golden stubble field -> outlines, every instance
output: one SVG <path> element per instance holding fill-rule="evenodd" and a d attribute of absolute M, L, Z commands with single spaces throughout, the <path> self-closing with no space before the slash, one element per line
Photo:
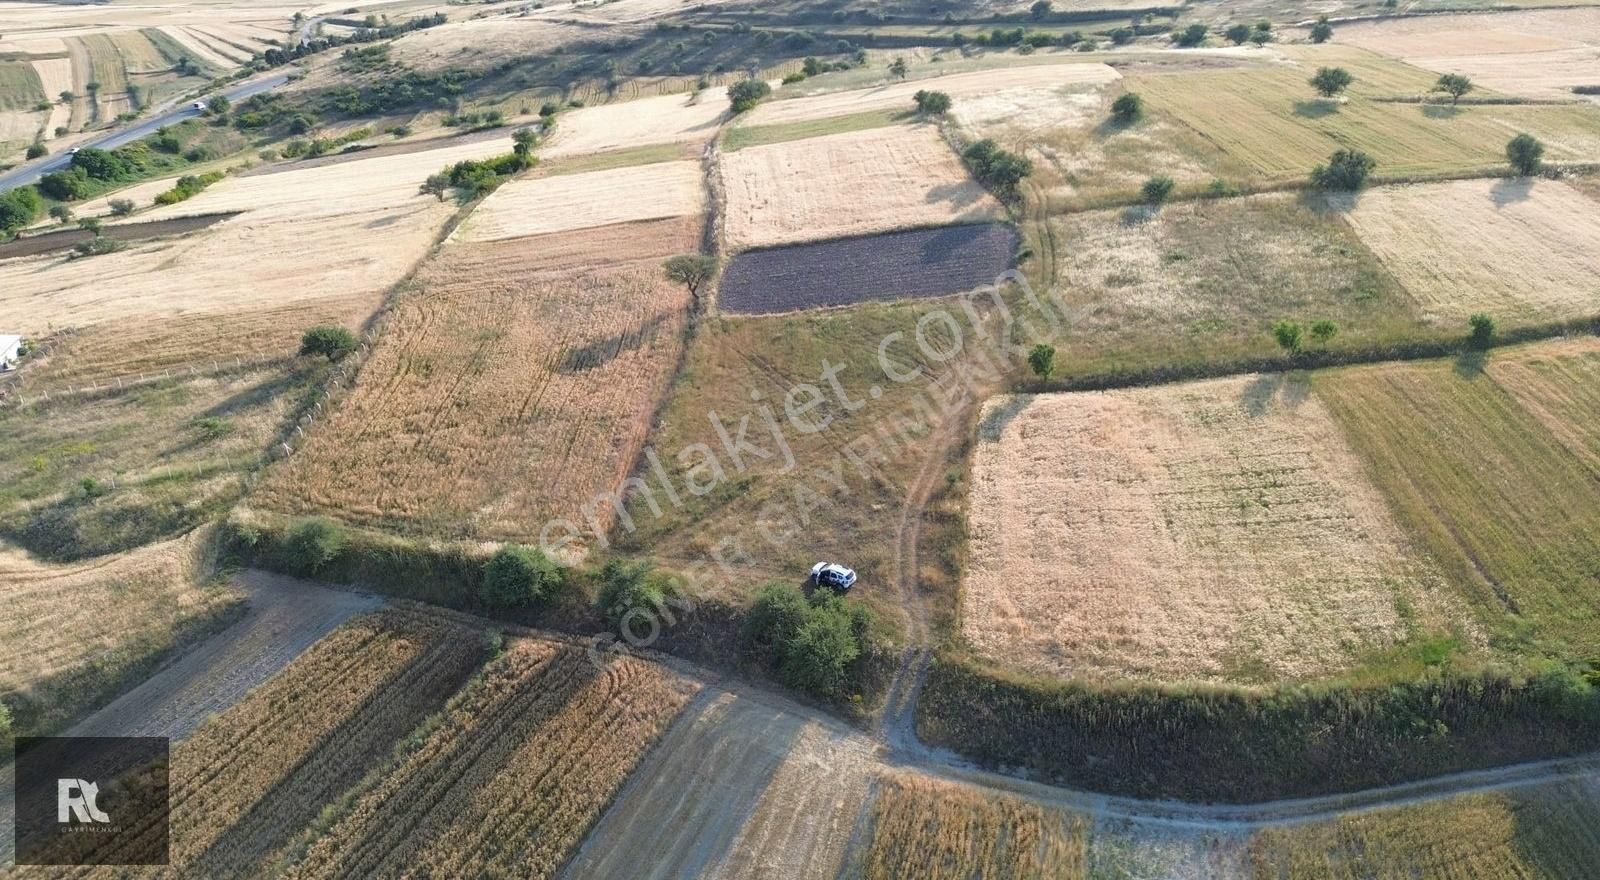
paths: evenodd
<path fill-rule="evenodd" d="M 599 171 L 523 179 L 504 184 L 482 203 L 453 234 L 453 240 L 461 242 L 486 242 L 614 224 L 688 216 L 703 212 L 706 192 L 701 164 L 693 161 L 674 161 Z M 630 255 L 620 251 L 616 256 L 625 259 Z"/>
<path fill-rule="evenodd" d="M 353 391 L 296 454 L 273 470 L 253 498 L 255 503 L 290 512 L 327 512 L 354 522 L 432 535 L 536 542 L 547 519 L 564 516 L 582 525 L 590 510 L 604 527 L 614 508 L 590 503 L 597 493 L 610 493 L 628 473 L 678 361 L 689 299 L 684 287 L 665 281 L 659 262 L 667 255 L 696 249 L 699 224 L 668 220 L 477 244 L 452 244 L 422 268 L 413 291 L 399 300 Z M 592 244 L 589 237 L 612 243 L 610 260 L 573 266 Z M 570 255 L 567 267 L 551 270 L 545 252 Z"/>
<path fill-rule="evenodd" d="M 933 126 L 895 126 L 746 148 L 724 154 L 720 161 L 727 202 L 726 234 L 730 251 L 910 228 L 984 221 L 1004 216 L 1002 206 L 968 175 L 957 156 Z"/>
<path fill-rule="evenodd" d="M 1362 194 L 1347 217 L 1362 239 L 1418 302 L 1428 318 L 1454 323 L 1476 312 L 1485 312 L 1506 325 L 1600 314 L 1600 202 L 1557 180 L 1502 180 L 1467 180 L 1436 184 L 1380 188 Z"/>
<path fill-rule="evenodd" d="M 1353 23 L 1339 28 L 1337 40 L 1396 57 L 1438 73 L 1466 73 L 1481 86 L 1515 96 L 1535 98 L 1573 98 L 1573 86 L 1600 85 L 1600 8 L 1507 11 L 1490 15 L 1432 15 L 1397 20 Z"/>
<path fill-rule="evenodd" d="M 966 99 L 980 99 L 1001 91 L 1021 89 L 1053 90 L 1068 86 L 1101 85 L 1116 81 L 1121 76 L 1114 68 L 1099 62 L 1051 63 L 958 73 L 861 89 L 773 100 L 750 111 L 741 124 L 751 126 L 798 122 L 886 109 L 912 109 L 913 95 L 920 90 L 943 91 L 950 95 L 957 107 Z"/>
<path fill-rule="evenodd" d="M 1369 654 L 1406 641 L 1418 628 L 1453 623 L 1459 615 L 1438 593 L 1437 576 L 1416 557 L 1327 410 L 1298 379 L 1261 375 L 1117 392 L 1001 397 L 985 406 L 972 467 L 969 564 L 963 590 L 961 632 L 984 657 L 1032 671 L 1074 677 L 1258 682 L 1314 678 L 1350 668 Z"/>
<path fill-rule="evenodd" d="M 538 150 L 543 158 L 562 158 L 652 144 L 683 143 L 686 153 L 695 153 L 715 136 L 730 109 L 725 87 L 704 89 L 696 94 L 675 94 L 590 106 L 563 113 L 558 119 L 556 130 Z"/>

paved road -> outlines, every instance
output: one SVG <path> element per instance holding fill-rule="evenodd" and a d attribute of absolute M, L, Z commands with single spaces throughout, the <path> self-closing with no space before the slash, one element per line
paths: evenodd
<path fill-rule="evenodd" d="M 102 149 L 112 149 L 153 134 L 161 127 L 201 115 L 201 111 L 195 110 L 190 101 L 78 145 Z M 44 175 L 65 168 L 71 162 L 71 155 L 63 151 L 58 153 L 20 166 L 0 176 L 0 192 L 35 182 Z M 236 101 L 279 88 L 288 82 L 288 74 L 278 74 L 240 84 L 216 93 Z"/>

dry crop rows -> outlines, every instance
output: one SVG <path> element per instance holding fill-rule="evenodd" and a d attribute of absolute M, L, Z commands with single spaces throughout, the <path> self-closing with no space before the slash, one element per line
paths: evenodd
<path fill-rule="evenodd" d="M 348 399 L 263 486 L 259 502 L 292 512 L 329 511 L 355 521 L 460 537 L 520 540 L 535 539 L 546 520 L 560 515 L 581 523 L 595 494 L 612 492 L 631 467 L 680 353 L 688 293 L 661 278 L 660 255 L 694 249 L 694 230 L 688 226 L 641 223 L 627 252 L 640 262 L 546 273 L 540 238 L 449 247 L 425 268 L 419 281 L 421 292 L 402 300 Z M 561 236 L 555 246 L 582 252 L 571 236 Z M 611 517 L 609 504 L 594 508 L 602 525 Z"/>
<path fill-rule="evenodd" d="M 896 126 L 748 148 L 723 155 L 721 162 L 727 194 L 726 236 L 731 250 L 826 239 L 899 229 L 996 219 L 1003 213 L 999 203 L 971 178 L 934 126 Z"/>
<path fill-rule="evenodd" d="M 694 215 L 704 211 L 705 188 L 699 162 L 679 161 L 575 174 L 517 180 L 500 187 L 462 223 L 453 238 L 462 242 L 484 242 L 622 223 Z M 623 252 L 614 256 L 633 258 Z"/>
<path fill-rule="evenodd" d="M 1456 324 L 1474 312 L 1487 312 L 1506 323 L 1600 315 L 1600 203 L 1557 180 L 1466 180 L 1441 184 L 1383 188 L 1364 194 L 1348 218 L 1361 237 L 1433 318 Z"/>
<path fill-rule="evenodd" d="M 257 872 L 315 818 L 322 805 L 359 780 L 364 772 L 463 682 L 484 656 L 485 642 L 479 632 L 418 612 L 388 611 L 360 618 L 329 635 L 277 676 L 172 751 L 170 866 L 158 871 L 107 868 L 84 872 L 82 876 L 227 876 Z"/>
<path fill-rule="evenodd" d="M 549 877 L 560 866 L 649 746 L 697 688 L 659 665 L 620 657 L 597 670 L 580 648 L 518 639 L 451 705 L 429 735 L 366 787 L 290 873 L 294 877 L 390 877 L 419 874 L 432 877 Z"/>
<path fill-rule="evenodd" d="M 1265 375 L 1130 391 L 1000 398 L 986 407 L 973 467 L 970 563 L 963 596 L 963 632 L 987 656 L 1050 674 L 1246 680 L 1316 677 L 1347 667 L 1368 651 L 1407 639 L 1410 627 L 1395 611 L 1398 600 L 1412 604 L 1426 622 L 1438 612 L 1423 598 L 1432 576 L 1408 556 L 1404 538 L 1324 407 L 1298 382 Z"/>
<path fill-rule="evenodd" d="M 896 880 L 913 876 L 922 880 L 964 880 L 975 877 L 1033 878 L 1051 877 L 1066 880 L 1085 877 L 1085 830 L 1082 818 L 1019 799 L 911 774 L 893 774 L 882 779 L 871 816 L 871 836 L 858 876 L 866 880 Z"/>

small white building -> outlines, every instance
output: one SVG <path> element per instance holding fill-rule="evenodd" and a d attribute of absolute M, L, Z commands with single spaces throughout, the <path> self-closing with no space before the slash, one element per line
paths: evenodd
<path fill-rule="evenodd" d="M 0 372 L 7 371 L 15 368 L 16 363 L 20 356 L 22 337 L 15 335 L 0 335 Z"/>

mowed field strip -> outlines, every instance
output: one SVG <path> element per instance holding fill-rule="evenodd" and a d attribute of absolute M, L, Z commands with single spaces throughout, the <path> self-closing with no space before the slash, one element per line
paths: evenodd
<path fill-rule="evenodd" d="M 1573 86 L 1600 85 L 1600 8 L 1511 11 L 1489 15 L 1430 15 L 1399 20 L 1353 23 L 1339 28 L 1338 40 L 1398 58 L 1438 73 L 1465 73 L 1482 86 L 1511 95 L 1534 98 L 1573 98 Z"/>
<path fill-rule="evenodd" d="M 271 471 L 251 502 L 294 513 L 326 512 L 354 522 L 428 535 L 535 542 L 547 519 L 559 517 L 608 524 L 615 508 L 592 499 L 613 492 L 632 466 L 681 352 L 689 294 L 662 276 L 661 259 L 698 248 L 700 223 L 668 220 L 446 247 L 419 272 L 415 291 L 400 300 L 352 392 L 295 455 Z"/>
<path fill-rule="evenodd" d="M 699 162 L 677 161 L 591 172 L 516 180 L 502 186 L 484 201 L 455 232 L 452 239 L 462 242 L 484 242 L 619 223 L 699 214 L 704 211 L 705 185 Z M 624 252 L 615 256 L 629 258 Z"/>
<path fill-rule="evenodd" d="M 933 126 L 896 126 L 754 147 L 727 153 L 721 159 L 727 204 L 726 235 L 731 250 L 836 238 L 899 229 L 997 219 L 1003 216 L 1002 206 L 969 176 L 957 156 Z"/>
<path fill-rule="evenodd" d="M 547 158 L 561 158 L 657 143 L 682 143 L 689 155 L 714 136 L 728 112 L 728 100 L 724 88 L 711 88 L 694 95 L 675 94 L 581 108 L 561 115 L 554 133 L 539 149 L 539 156 Z"/>
<path fill-rule="evenodd" d="M 1315 678 L 1338 672 L 1370 652 L 1405 641 L 1413 625 L 1396 610 L 1407 604 L 1424 623 L 1447 624 L 1460 615 L 1429 596 L 1437 577 L 1417 558 L 1328 412 L 1301 382 L 1268 375 L 1190 383 L 1152 389 L 997 398 L 985 407 L 972 467 L 969 562 L 963 586 L 962 631 L 984 657 L 1037 672 L 1090 678 L 1187 679 L 1242 682 Z"/>
<path fill-rule="evenodd" d="M 1379 188 L 1362 194 L 1347 217 L 1360 236 L 1433 319 L 1457 322 L 1475 312 L 1486 312 L 1507 324 L 1600 315 L 1600 202 L 1557 180 L 1467 180 L 1436 184 Z"/>
<path fill-rule="evenodd" d="M 1044 64 L 951 74 L 870 88 L 774 100 L 760 105 L 748 113 L 740 125 L 751 126 L 798 122 L 886 109 L 911 109 L 913 95 L 920 90 L 942 91 L 950 95 L 956 104 L 969 97 L 979 97 L 1001 90 L 1025 88 L 1058 89 L 1065 86 L 1104 84 L 1120 79 L 1120 75 L 1114 68 L 1099 62 Z"/>

